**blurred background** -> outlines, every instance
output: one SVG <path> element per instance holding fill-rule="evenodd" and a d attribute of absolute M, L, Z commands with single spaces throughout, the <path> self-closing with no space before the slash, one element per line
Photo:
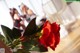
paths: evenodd
<path fill-rule="evenodd" d="M 52 23 L 53 22 L 58 22 L 56 23 L 60 24 L 61 29 L 60 32 L 61 37 L 60 35 L 61 40 L 59 45 L 57 47 L 55 51 L 52 51 L 49 47 L 49 52 L 47 53 L 80 53 L 80 2 L 67 2 L 63 0 L 0 0 L 0 25 L 5 25 L 9 27 L 10 28 L 14 27 L 13 26 L 12 18 L 11 17 L 9 12 L 10 12 L 9 8 L 13 8 L 15 7 L 18 11 L 21 15 L 22 14 L 21 11 L 20 7 L 19 6 L 23 3 L 27 6 L 38 16 L 40 16 L 45 15 L 48 20 Z M 1 27 L 0 29 L 0 33 L 2 33 Z"/>

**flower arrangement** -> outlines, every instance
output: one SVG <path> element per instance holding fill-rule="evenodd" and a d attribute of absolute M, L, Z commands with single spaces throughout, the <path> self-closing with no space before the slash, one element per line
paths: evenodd
<path fill-rule="evenodd" d="M 6 44 L 6 45 L 10 47 L 13 53 L 30 53 L 30 51 L 35 51 L 44 52 L 48 51 L 48 47 L 49 47 L 53 50 L 55 50 L 56 46 L 59 44 L 60 40 L 60 35 L 59 30 L 60 32 L 60 27 L 57 23 L 56 25 L 56 22 L 52 23 L 52 25 L 49 21 L 45 21 L 43 25 L 41 26 L 37 26 L 35 22 L 37 22 L 35 20 L 37 19 L 35 18 L 33 19 L 32 19 L 24 31 L 22 33 L 19 29 L 13 28 L 14 29 L 9 29 L 9 28 L 3 25 L 1 25 L 1 27 L 3 31 L 5 37 L 1 38 L 5 40 L 3 40 Z"/>

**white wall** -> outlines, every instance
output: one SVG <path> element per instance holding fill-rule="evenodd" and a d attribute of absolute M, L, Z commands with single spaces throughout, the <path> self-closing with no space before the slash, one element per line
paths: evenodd
<path fill-rule="evenodd" d="M 16 7 L 14 8 L 19 9 L 17 10 L 21 13 L 19 8 L 19 4 L 20 6 L 22 2 L 23 3 L 31 9 L 34 10 L 32 11 L 38 15 L 40 15 L 44 14 L 42 7 L 42 5 L 41 0 L 6 0 L 8 7 L 11 8 Z"/>
<path fill-rule="evenodd" d="M 76 18 L 80 19 L 80 2 L 74 2 L 69 5 L 74 13 L 76 17 Z"/>
<path fill-rule="evenodd" d="M 22 4 L 20 3 L 23 3 L 29 7 L 30 9 L 31 7 L 29 1 L 30 0 L 5 0 L 8 8 L 13 8 L 14 7 L 19 11 L 20 15 L 21 13 L 19 6 L 20 5 Z"/>
<path fill-rule="evenodd" d="M 54 5 L 51 1 L 48 1 L 45 5 L 44 3 L 43 9 L 44 7 L 44 11 L 47 13 L 45 14 L 53 14 L 57 12 L 57 11 Z"/>
<path fill-rule="evenodd" d="M 75 21 L 76 20 L 74 15 L 68 6 L 67 6 L 65 10 L 61 15 L 62 20 L 64 25 L 67 25 Z"/>
<path fill-rule="evenodd" d="M 13 26 L 12 18 L 11 17 L 9 13 L 9 10 L 6 5 L 4 1 L 2 0 L 0 0 L 0 25 L 4 25 L 10 28 L 14 27 Z M 0 32 L 2 32 L 1 27 L 0 28 Z"/>
<path fill-rule="evenodd" d="M 62 0 L 52 0 L 57 10 L 60 11 L 63 7 L 64 4 L 63 4 Z"/>

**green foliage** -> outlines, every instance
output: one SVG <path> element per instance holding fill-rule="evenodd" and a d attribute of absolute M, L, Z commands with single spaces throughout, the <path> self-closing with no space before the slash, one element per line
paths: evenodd
<path fill-rule="evenodd" d="M 29 37 L 29 36 L 34 34 L 35 33 L 37 28 L 35 20 L 37 19 L 35 17 L 34 19 L 30 21 L 30 22 L 26 28 L 24 34 L 22 35 L 27 36 Z"/>
<path fill-rule="evenodd" d="M 39 51 L 38 48 L 38 44 L 37 40 L 33 39 L 30 40 L 25 42 L 22 42 L 23 47 L 28 51 L 33 51 L 34 50 Z"/>
<path fill-rule="evenodd" d="M 6 42 L 5 37 L 1 34 L 0 35 L 0 40 L 2 40 L 5 44 Z"/>
<path fill-rule="evenodd" d="M 21 34 L 18 29 L 13 28 L 12 30 L 8 28 L 8 27 L 1 25 L 5 37 L 2 37 L 4 39 L 4 41 L 6 43 L 6 45 L 13 49 L 16 48 L 20 43 L 19 37 L 21 37 L 19 35 Z M 20 34 L 19 33 L 20 33 Z"/>
<path fill-rule="evenodd" d="M 32 19 L 26 28 L 24 34 L 23 35 L 28 37 L 31 37 L 31 36 L 33 37 L 32 35 L 36 34 L 36 33 L 40 32 L 42 28 L 42 26 L 38 26 L 36 25 L 36 18 Z M 34 37 L 35 37 L 35 36 Z"/>
<path fill-rule="evenodd" d="M 17 52 L 12 52 L 15 53 L 29 53 L 31 52 L 24 50 L 26 49 L 18 49 Z"/>
<path fill-rule="evenodd" d="M 8 28 L 8 27 L 1 25 L 1 27 L 6 38 L 6 42 L 8 43 L 12 42 L 13 38 L 12 34 L 13 36 L 11 29 Z"/>
<path fill-rule="evenodd" d="M 15 48 L 19 48 L 21 46 L 17 46 L 21 44 L 19 43 L 21 43 L 19 39 L 15 39 L 10 43 L 8 43 L 8 46 L 13 49 Z"/>
<path fill-rule="evenodd" d="M 14 37 L 14 39 L 20 38 L 19 37 L 21 36 L 21 30 L 19 29 L 14 28 L 12 29 L 12 33 Z"/>
<path fill-rule="evenodd" d="M 26 36 L 27 41 L 25 42 L 24 42 L 20 40 L 21 34 L 21 30 L 15 28 L 11 29 L 3 25 L 1 25 L 1 27 L 3 31 L 4 35 L 6 39 L 4 40 L 6 41 L 8 46 L 12 49 L 17 48 L 17 51 L 13 53 L 31 53 L 28 51 L 41 51 L 42 50 L 43 52 L 42 46 L 39 47 L 39 45 L 38 40 L 41 35 L 40 30 L 41 32 L 42 26 L 38 26 L 40 27 L 36 26 L 36 21 L 35 23 L 36 18 L 34 18 L 34 19 L 30 21 L 30 22 L 26 28 L 23 34 L 22 34 L 25 38 Z M 2 36 L 1 36 L 0 35 L 1 39 L 5 38 Z M 23 48 L 19 48 L 22 46 L 25 46 Z M 40 50 L 40 48 L 41 48 L 41 49 Z M 45 48 L 44 47 L 44 49 L 45 49 Z"/>
<path fill-rule="evenodd" d="M 47 52 L 49 50 L 42 45 L 39 45 L 39 51 L 42 52 Z"/>

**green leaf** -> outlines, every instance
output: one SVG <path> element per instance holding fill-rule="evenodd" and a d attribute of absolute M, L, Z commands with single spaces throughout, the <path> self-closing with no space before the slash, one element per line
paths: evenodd
<path fill-rule="evenodd" d="M 20 37 L 21 35 L 21 30 L 19 29 L 13 28 L 12 30 L 12 34 L 14 34 L 14 39 L 16 39 Z"/>
<path fill-rule="evenodd" d="M 0 40 L 2 40 L 5 44 L 5 40 L 6 41 L 4 36 L 0 34 Z"/>
<path fill-rule="evenodd" d="M 24 34 L 22 35 L 27 36 L 28 36 L 28 37 L 36 32 L 37 28 L 35 20 L 37 19 L 35 18 L 33 19 L 32 19 L 26 28 Z"/>
<path fill-rule="evenodd" d="M 31 52 L 24 50 L 26 49 L 18 49 L 17 52 L 14 53 L 29 53 Z"/>
<path fill-rule="evenodd" d="M 43 26 L 43 25 L 39 27 L 36 25 L 36 20 L 35 22 L 36 18 L 32 19 L 31 21 L 26 28 L 24 34 L 22 35 L 29 37 L 34 34 L 41 31 Z"/>
<path fill-rule="evenodd" d="M 0 34 L 0 40 L 1 40 L 5 38 L 4 36 Z"/>
<path fill-rule="evenodd" d="M 38 47 L 37 46 L 38 42 L 37 44 L 37 41 L 33 40 L 28 40 L 30 41 L 22 42 L 22 44 L 25 50 L 26 49 L 28 51 L 33 51 L 34 50 L 39 51 Z"/>
<path fill-rule="evenodd" d="M 48 49 L 42 45 L 41 45 L 35 40 L 30 40 L 26 42 L 22 42 L 23 48 L 24 49 L 26 49 L 26 51 L 34 51 L 47 52 L 48 50 Z"/>
<path fill-rule="evenodd" d="M 47 48 L 42 45 L 39 45 L 39 51 L 42 52 L 47 52 L 49 50 Z"/>
<path fill-rule="evenodd" d="M 9 43 L 8 46 L 13 49 L 15 48 L 19 48 L 20 42 L 20 40 L 19 39 L 15 39 L 11 42 L 13 43 Z"/>
<path fill-rule="evenodd" d="M 5 41 L 10 42 L 12 42 L 13 38 L 12 30 L 7 27 L 3 25 L 1 25 L 2 30 L 7 40 Z"/>
<path fill-rule="evenodd" d="M 38 28 L 36 32 L 40 32 L 42 30 L 43 24 L 42 26 L 38 26 Z"/>

